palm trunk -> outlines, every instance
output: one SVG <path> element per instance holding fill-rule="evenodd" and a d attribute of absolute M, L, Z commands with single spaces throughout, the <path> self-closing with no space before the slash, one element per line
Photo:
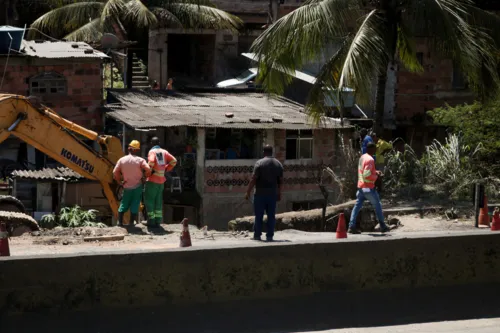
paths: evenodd
<path fill-rule="evenodd" d="M 387 79 L 387 70 L 378 76 L 377 81 L 377 87 L 375 101 L 375 114 L 374 121 L 375 119 L 374 129 L 377 134 L 381 137 L 384 127 L 384 118 L 385 98 L 385 94 Z"/>

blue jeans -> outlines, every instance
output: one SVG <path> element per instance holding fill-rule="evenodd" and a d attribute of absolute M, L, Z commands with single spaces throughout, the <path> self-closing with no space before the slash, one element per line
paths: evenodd
<path fill-rule="evenodd" d="M 254 203 L 253 201 L 255 217 L 254 230 L 254 238 L 260 238 L 262 233 L 262 228 L 264 212 L 266 213 L 267 217 L 267 228 L 266 239 L 272 239 L 274 235 L 275 224 L 276 222 L 275 216 L 276 212 L 276 208 L 277 196 L 273 195 L 254 195 Z"/>
<path fill-rule="evenodd" d="M 368 200 L 374 208 L 379 223 L 382 230 L 387 227 L 384 221 L 384 217 L 380 200 L 378 193 L 375 189 L 372 189 L 368 192 L 363 192 L 362 189 L 358 189 L 357 194 L 357 200 L 352 212 L 350 220 L 349 227 L 353 229 L 356 227 L 356 220 L 365 200 Z"/>

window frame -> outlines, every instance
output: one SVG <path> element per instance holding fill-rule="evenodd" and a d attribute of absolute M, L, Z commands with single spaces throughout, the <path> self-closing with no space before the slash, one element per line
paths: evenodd
<path fill-rule="evenodd" d="M 290 137 L 288 133 L 292 131 L 291 130 L 287 130 L 285 136 L 285 154 L 286 160 L 312 160 L 314 156 L 314 132 L 311 130 L 296 130 L 297 132 L 297 137 Z M 291 158 L 287 158 L 286 153 L 287 148 L 288 144 L 288 140 L 296 140 L 296 157 L 292 159 Z M 301 142 L 304 141 L 308 141 L 311 146 L 310 150 L 311 152 L 311 156 L 306 158 L 301 158 L 300 156 L 301 146 Z M 311 132 L 311 135 L 307 134 L 305 137 L 301 137 L 301 132 L 305 132 L 303 131 Z"/>
<path fill-rule="evenodd" d="M 68 89 L 67 82 L 66 78 L 62 75 L 56 72 L 44 72 L 32 76 L 29 80 L 29 91 L 30 95 L 43 96 L 59 96 L 68 94 Z M 44 92 L 40 92 L 41 82 L 46 86 L 43 88 L 47 90 Z M 52 88 L 56 88 L 57 92 L 51 92 Z M 37 82 L 37 87 L 33 87 L 33 83 Z M 59 89 L 62 87 L 62 90 Z"/>

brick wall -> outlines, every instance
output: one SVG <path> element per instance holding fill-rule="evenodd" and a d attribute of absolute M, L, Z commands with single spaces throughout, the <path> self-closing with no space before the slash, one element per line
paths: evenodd
<path fill-rule="evenodd" d="M 286 130 L 274 130 L 275 157 L 284 165 L 284 185 L 283 189 L 285 192 L 318 190 L 317 180 L 320 175 L 322 165 L 332 165 L 334 162 L 336 132 L 332 129 L 316 130 L 313 131 L 314 138 L 313 143 L 313 159 L 309 160 L 285 160 L 286 152 Z M 205 193 L 244 193 L 251 178 L 253 170 L 253 163 L 243 165 L 236 160 L 232 161 L 227 161 L 224 165 L 210 166 L 206 167 L 204 175 L 205 183 L 204 189 Z"/>
<path fill-rule="evenodd" d="M 55 72 L 65 77 L 67 84 L 67 94 L 63 95 L 51 95 L 41 96 L 44 103 L 65 118 L 85 127 L 91 129 L 98 130 L 102 130 L 102 119 L 99 109 L 102 104 L 102 78 L 100 66 L 100 62 L 74 63 L 62 58 L 60 62 L 44 63 L 38 63 L 32 59 L 27 58 L 17 59 L 10 59 L 3 85 L 1 90 L 6 93 L 25 95 L 29 95 L 29 79 L 33 76 L 47 72 Z"/>
<path fill-rule="evenodd" d="M 397 120 L 402 121 L 410 120 L 416 115 L 424 115 L 426 111 L 442 106 L 446 103 L 454 105 L 473 101 L 474 97 L 468 90 L 453 88 L 453 66 L 451 60 L 438 57 L 429 47 L 424 38 L 418 41 L 416 51 L 422 54 L 422 63 L 424 68 L 424 72 L 420 74 L 411 73 L 401 67 L 398 72 L 395 99 L 395 116 Z"/>

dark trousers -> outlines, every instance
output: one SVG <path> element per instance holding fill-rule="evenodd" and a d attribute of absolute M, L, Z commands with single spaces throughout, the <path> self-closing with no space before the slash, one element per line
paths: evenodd
<path fill-rule="evenodd" d="M 272 239 L 274 235 L 275 224 L 276 222 L 275 216 L 276 212 L 276 205 L 277 199 L 276 195 L 254 195 L 254 203 L 253 201 L 255 217 L 254 232 L 254 237 L 260 238 L 262 234 L 262 228 L 264 212 L 266 213 L 267 217 L 267 228 L 266 239 Z"/>

